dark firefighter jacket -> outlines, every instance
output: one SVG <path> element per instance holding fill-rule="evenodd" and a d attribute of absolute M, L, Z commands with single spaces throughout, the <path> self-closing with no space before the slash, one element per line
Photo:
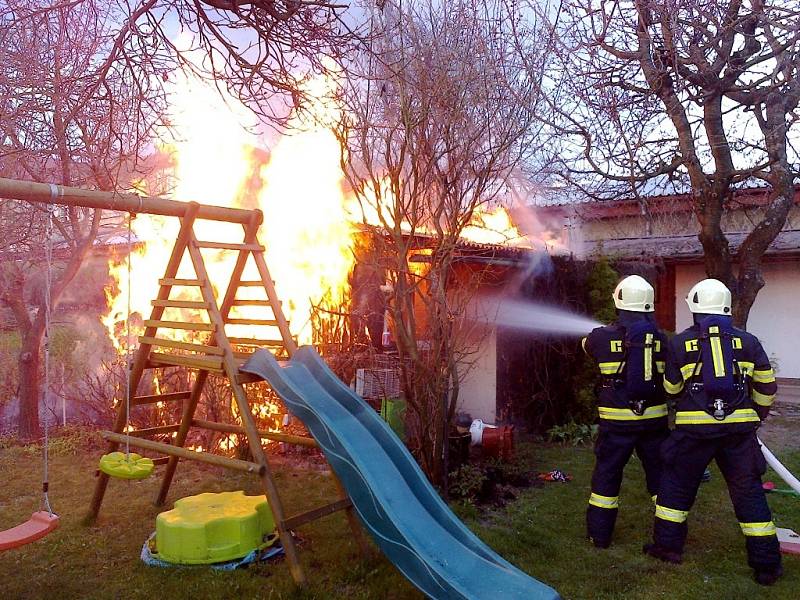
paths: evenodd
<path fill-rule="evenodd" d="M 625 337 L 625 327 L 618 323 L 594 329 L 582 342 L 583 348 L 599 369 L 601 381 L 597 395 L 598 410 L 601 428 L 628 431 L 667 427 L 667 416 L 666 393 L 645 403 L 643 414 L 636 414 L 630 404 L 640 399 L 629 397 L 624 385 L 625 379 L 624 371 L 626 354 Z M 654 369 L 653 375 L 660 391 L 665 368 L 666 352 L 666 337 L 659 332 L 654 344 L 652 365 Z"/>
<path fill-rule="evenodd" d="M 669 344 L 670 358 L 667 364 L 664 381 L 665 390 L 672 396 L 677 396 L 676 427 L 694 435 L 713 436 L 753 430 L 761 420 L 767 416 L 777 390 L 774 372 L 767 356 L 758 339 L 746 331 L 735 329 L 733 338 L 722 338 L 731 342 L 739 374 L 743 377 L 746 390 L 732 412 L 721 421 L 716 419 L 708 410 L 710 400 L 702 389 L 702 369 L 707 368 L 702 363 L 699 349 L 700 327 L 696 324 L 673 337 Z M 718 368 L 733 368 L 732 364 Z"/>

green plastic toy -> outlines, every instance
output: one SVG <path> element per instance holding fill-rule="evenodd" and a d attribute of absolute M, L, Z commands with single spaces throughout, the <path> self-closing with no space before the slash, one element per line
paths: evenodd
<path fill-rule="evenodd" d="M 381 416 L 390 426 L 395 433 L 401 440 L 405 440 L 405 423 L 406 403 L 404 399 L 391 399 L 383 398 L 381 408 Z"/>
<path fill-rule="evenodd" d="M 122 452 L 117 451 L 104 455 L 100 460 L 99 467 L 102 472 L 112 477 L 124 479 L 143 479 L 149 476 L 153 472 L 154 464 L 152 460 L 135 453 L 126 454 Z"/>
<path fill-rule="evenodd" d="M 265 496 L 245 496 L 243 491 L 217 493 L 205 493 L 181 499 L 175 502 L 175 508 L 157 515 L 155 545 L 158 558 L 171 563 L 191 565 L 225 562 L 244 557 L 254 550 L 264 548 L 274 543 L 276 537 L 271 535 L 275 529 L 273 516 Z"/>

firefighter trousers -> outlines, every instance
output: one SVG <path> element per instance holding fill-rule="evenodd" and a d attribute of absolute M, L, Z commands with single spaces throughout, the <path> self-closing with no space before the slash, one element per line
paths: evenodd
<path fill-rule="evenodd" d="M 591 484 L 591 494 L 586 516 L 588 537 L 597 545 L 606 546 L 610 543 L 618 512 L 620 487 L 622 482 L 624 468 L 635 450 L 644 468 L 647 488 L 651 496 L 657 493 L 661 471 L 660 446 L 670 433 L 665 426 L 646 430 L 625 431 L 606 429 L 601 429 L 595 444 L 596 459 Z"/>
<path fill-rule="evenodd" d="M 711 460 L 715 460 L 726 482 L 735 513 L 744 536 L 749 565 L 757 571 L 774 571 L 781 566 L 780 550 L 775 528 L 762 486 L 761 477 L 766 469 L 766 462 L 758 445 L 755 432 L 734 433 L 716 437 L 702 438 L 676 429 L 662 447 L 663 471 L 657 498 L 654 526 L 654 541 L 656 545 L 672 552 L 682 553 L 688 531 L 687 518 L 696 496 L 702 475 Z"/>

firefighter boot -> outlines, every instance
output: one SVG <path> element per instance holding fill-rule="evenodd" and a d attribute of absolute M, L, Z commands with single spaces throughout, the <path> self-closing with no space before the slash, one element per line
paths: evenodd
<path fill-rule="evenodd" d="M 772 585 L 782 576 L 783 572 L 782 567 L 779 566 L 777 569 L 769 570 L 756 569 L 754 572 L 755 581 L 761 585 L 766 586 Z"/>
<path fill-rule="evenodd" d="M 682 555 L 678 552 L 668 550 L 656 544 L 652 543 L 643 546 L 643 552 L 648 555 L 668 563 L 679 564 L 682 562 Z"/>

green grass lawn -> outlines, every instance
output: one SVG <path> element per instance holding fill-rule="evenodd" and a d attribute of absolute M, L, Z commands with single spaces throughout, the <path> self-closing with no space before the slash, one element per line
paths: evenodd
<path fill-rule="evenodd" d="M 295 589 L 284 560 L 226 574 L 203 569 L 163 569 L 147 567 L 138 559 L 142 544 L 153 529 L 158 509 L 151 504 L 159 482 L 157 477 L 138 482 L 112 481 L 98 523 L 90 528 L 81 524 L 92 492 L 98 452 L 65 440 L 56 442 L 51 467 L 51 498 L 61 518 L 61 529 L 36 543 L 0 554 L 0 589 L 4 600 L 31 598 L 304 598 L 391 599 L 417 598 L 421 596 L 377 550 L 368 558 L 361 557 L 341 514 L 330 516 L 302 528 L 301 558 L 312 583 L 304 590 Z M 648 540 L 652 521 L 652 504 L 644 489 L 642 470 L 635 460 L 629 465 L 621 496 L 621 509 L 612 549 L 597 551 L 584 540 L 584 516 L 593 457 L 590 449 L 521 442 L 518 453 L 533 472 L 559 468 L 575 476 L 571 484 L 555 483 L 524 490 L 518 499 L 502 509 L 487 511 L 459 503 L 454 509 L 476 533 L 510 561 L 556 588 L 566 599 L 749 598 L 794 599 L 800 597 L 800 559 L 785 556 L 785 577 L 773 588 L 762 588 L 753 582 L 745 557 L 743 540 L 718 471 L 712 467 L 713 481 L 702 486 L 698 501 L 690 516 L 690 536 L 683 566 L 666 565 L 641 555 L 641 545 Z M 0 442 L 0 472 L 5 480 L 0 495 L 0 529 L 23 522 L 38 505 L 42 463 L 34 449 L 15 446 L 3 448 Z M 313 468 L 302 470 L 276 465 L 277 477 L 290 513 L 318 505 L 333 497 L 334 489 L 330 476 Z M 171 493 L 171 499 L 206 491 L 243 490 L 258 494 L 255 479 L 197 464 L 181 463 Z M 800 530 L 800 498 L 774 495 L 769 497 L 776 524 Z M 800 471 L 800 453 L 775 446 L 774 450 L 794 472 Z"/>

